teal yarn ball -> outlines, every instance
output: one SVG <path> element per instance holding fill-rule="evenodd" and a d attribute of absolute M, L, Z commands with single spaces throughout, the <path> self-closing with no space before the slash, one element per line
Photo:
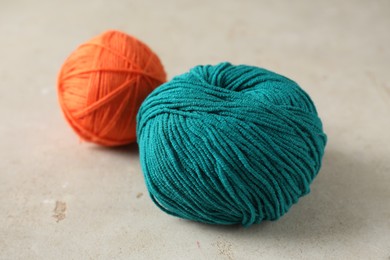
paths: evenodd
<path fill-rule="evenodd" d="M 310 191 L 310 185 L 320 169 L 327 138 L 323 131 L 322 124 L 312 100 L 295 82 L 283 76 L 261 68 L 244 65 L 235 66 L 229 63 L 221 63 L 217 65 L 197 66 L 155 89 L 143 102 L 137 116 L 137 135 L 140 153 L 140 161 L 149 193 L 155 204 L 167 213 L 179 217 L 204 223 L 219 224 L 240 224 L 247 226 L 266 220 L 275 220 L 284 215 L 297 200 Z"/>

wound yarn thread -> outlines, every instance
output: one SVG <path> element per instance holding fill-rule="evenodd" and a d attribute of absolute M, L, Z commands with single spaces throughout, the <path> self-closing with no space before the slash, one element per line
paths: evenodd
<path fill-rule="evenodd" d="M 61 68 L 58 78 L 58 94 L 60 105 L 67 121 L 78 135 L 84 140 L 107 146 L 114 146 L 127 144 L 136 141 L 136 115 L 141 104 L 148 94 L 158 86 L 166 81 L 166 74 L 158 56 L 145 44 L 134 37 L 119 31 L 110 30 L 101 34 L 80 46 L 70 55 Z"/>
<path fill-rule="evenodd" d="M 235 66 L 228 63 L 221 63 L 215 66 L 196 66 L 187 73 L 178 76 L 153 91 L 142 104 L 137 117 L 137 130 L 141 164 L 148 190 L 154 203 L 168 214 L 187 219 L 212 224 L 240 224 L 247 226 L 266 220 L 278 220 L 302 196 L 309 192 L 311 183 L 319 171 L 327 139 L 315 107 L 309 96 L 293 81 L 283 76 L 261 68 L 244 65 Z"/>

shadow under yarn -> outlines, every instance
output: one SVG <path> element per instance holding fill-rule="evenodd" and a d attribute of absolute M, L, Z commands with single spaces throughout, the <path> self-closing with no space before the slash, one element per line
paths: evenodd
<path fill-rule="evenodd" d="M 257 237 L 261 234 L 262 239 L 268 239 L 289 240 L 289 243 L 297 243 L 314 239 L 318 240 L 322 240 L 328 237 L 353 236 L 353 234 L 360 233 L 368 230 L 369 221 L 375 220 L 372 216 L 372 208 L 367 206 L 378 201 L 382 201 L 388 187 L 386 183 L 378 180 L 372 180 L 373 175 L 369 174 L 377 167 L 375 159 L 371 158 L 363 160 L 357 158 L 353 158 L 351 154 L 337 150 L 328 149 L 323 160 L 323 166 L 318 176 L 311 186 L 312 192 L 301 199 L 300 203 L 293 206 L 289 213 L 279 220 L 274 222 L 266 221 L 260 224 L 254 225 L 250 228 L 245 228 L 239 225 L 224 226 L 211 225 L 187 221 L 185 223 L 195 225 L 206 232 L 216 232 L 227 235 L 242 236 L 248 239 Z M 371 192 L 373 188 L 377 192 Z"/>
<path fill-rule="evenodd" d="M 138 157 L 139 155 L 139 151 L 138 144 L 136 143 L 132 143 L 127 145 L 108 147 L 109 146 L 102 146 L 92 145 L 91 148 L 92 149 L 99 152 L 103 152 L 107 153 L 116 154 L 119 156 L 129 158 L 129 156 L 134 156 Z"/>

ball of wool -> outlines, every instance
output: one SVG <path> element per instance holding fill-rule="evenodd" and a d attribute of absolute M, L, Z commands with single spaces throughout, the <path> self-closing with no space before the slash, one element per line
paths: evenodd
<path fill-rule="evenodd" d="M 70 55 L 61 68 L 58 78 L 58 94 L 60 104 L 66 119 L 78 135 L 84 140 L 107 146 L 122 145 L 136 141 L 136 115 L 141 104 L 148 94 L 158 86 L 166 81 L 166 74 L 158 57 L 148 46 L 136 38 L 119 31 L 107 31 L 80 46 Z"/>
<path fill-rule="evenodd" d="M 235 66 L 228 63 L 222 63 L 215 66 L 196 66 L 188 72 L 174 78 L 151 93 L 142 104 L 137 117 L 137 131 L 141 163 L 147 187 L 153 201 L 164 211 L 175 216 L 200 222 L 216 224 L 240 224 L 247 226 L 266 220 L 275 220 L 282 216 L 302 196 L 309 192 L 309 186 L 319 170 L 327 139 L 313 103 L 309 96 L 293 81 L 285 77 L 261 68 L 243 65 Z"/>

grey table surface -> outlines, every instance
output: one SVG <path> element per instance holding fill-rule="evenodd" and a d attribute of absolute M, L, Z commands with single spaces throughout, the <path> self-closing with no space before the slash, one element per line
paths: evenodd
<path fill-rule="evenodd" d="M 390 1 L 353 1 L 253 1 L 103 1 L 1 0 L 0 6 L 0 259 L 390 259 Z M 137 146 L 109 149 L 81 142 L 65 122 L 57 102 L 56 77 L 62 62 L 76 46 L 107 29 L 119 29 L 136 36 L 144 41 L 160 55 L 170 78 L 198 64 L 213 64 L 223 61 L 260 66 L 283 74 L 297 81 L 311 96 L 316 104 L 329 140 L 321 171 L 312 185 L 312 193 L 302 198 L 280 221 L 264 223 L 247 228 L 204 225 L 171 217 L 160 211 L 149 199 L 140 167 Z"/>

